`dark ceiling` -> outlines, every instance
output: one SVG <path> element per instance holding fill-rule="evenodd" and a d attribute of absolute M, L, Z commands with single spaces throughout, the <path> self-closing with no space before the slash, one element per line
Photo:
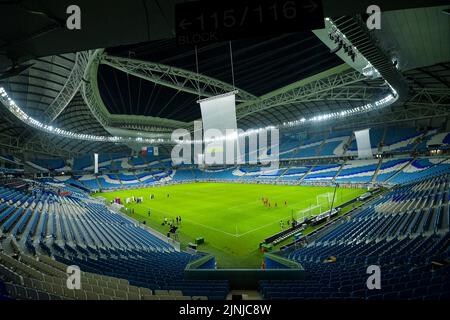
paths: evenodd
<path fill-rule="evenodd" d="M 336 55 L 330 53 L 328 48 L 311 32 L 280 35 L 276 37 L 240 40 L 231 42 L 236 87 L 247 91 L 256 96 L 260 96 L 267 93 L 343 63 Z M 106 65 L 101 65 L 99 75 L 99 86 L 101 95 L 110 112 L 114 114 L 145 115 L 184 121 L 190 121 L 200 118 L 200 111 L 196 102 L 197 96 L 158 85 L 126 74 Z M 108 49 L 108 54 L 154 62 L 177 67 L 194 72 L 197 71 L 195 47 L 178 47 L 173 39 L 131 46 Z M 223 42 L 197 48 L 198 66 L 199 73 L 215 78 L 227 83 L 233 83 L 229 42 Z"/>
<path fill-rule="evenodd" d="M 128 0 L 124 1 L 94 0 L 0 0 L 0 70 L 9 66 L 15 61 L 20 62 L 50 55 L 80 51 L 88 49 L 108 47 L 169 38 L 174 36 L 174 29 L 175 3 L 184 2 L 188 0 Z M 322 0 L 325 17 L 335 17 L 363 13 L 369 5 L 373 4 L 373 0 Z M 385 11 L 407 8 L 443 5 L 448 4 L 448 0 L 377 0 L 376 3 Z M 80 6 L 82 13 L 82 29 L 74 32 L 65 28 L 65 23 L 68 16 L 66 12 L 67 7 L 74 4 Z"/>
<path fill-rule="evenodd" d="M 77 94 L 54 123 L 55 126 L 69 131 L 102 136 L 109 136 L 109 134 L 97 121 L 92 115 L 80 94 Z M 125 146 L 108 143 L 102 143 L 83 141 L 63 138 L 56 135 L 49 136 L 50 140 L 55 147 L 66 150 L 71 150 L 72 152 L 85 153 L 99 152 L 103 153 L 110 152 L 121 152 L 128 149 Z"/>

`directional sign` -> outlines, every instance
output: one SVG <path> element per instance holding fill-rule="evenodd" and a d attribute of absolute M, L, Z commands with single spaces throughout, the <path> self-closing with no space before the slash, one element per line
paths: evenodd
<path fill-rule="evenodd" d="M 182 45 L 192 45 L 213 42 L 233 40 L 250 37 L 271 36 L 280 34 L 324 28 L 324 20 L 322 0 L 224 0 L 220 1 L 202 0 L 193 2 L 182 3 L 176 5 L 176 26 L 177 44 Z"/>

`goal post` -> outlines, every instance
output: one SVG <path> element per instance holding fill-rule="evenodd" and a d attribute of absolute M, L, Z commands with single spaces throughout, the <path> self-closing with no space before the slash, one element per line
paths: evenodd
<path fill-rule="evenodd" d="M 333 201 L 333 192 L 326 193 L 320 194 L 316 196 L 316 204 L 312 203 L 311 202 L 310 206 L 302 210 L 296 211 L 296 217 L 297 221 L 301 221 L 301 222 L 310 217 L 313 217 L 321 214 L 329 210 Z M 338 198 L 337 192 L 334 201 L 336 202 Z"/>
<path fill-rule="evenodd" d="M 333 200 L 333 197 L 334 193 L 332 192 L 328 192 L 326 193 L 320 194 L 316 196 L 317 205 L 320 205 L 325 207 L 330 208 Z M 336 193 L 334 201 L 337 201 L 338 199 L 338 194 Z"/>
<path fill-rule="evenodd" d="M 312 216 L 315 216 L 321 213 L 322 211 L 321 205 L 314 205 L 312 204 L 307 208 L 296 212 L 296 218 L 298 222 L 302 222 Z"/>

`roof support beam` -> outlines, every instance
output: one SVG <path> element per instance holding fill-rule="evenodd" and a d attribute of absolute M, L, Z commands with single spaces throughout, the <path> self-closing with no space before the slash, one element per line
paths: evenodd
<path fill-rule="evenodd" d="M 361 100 L 361 92 L 365 90 L 363 86 L 351 86 L 368 78 L 357 71 L 352 71 L 348 65 L 343 64 L 314 76 L 297 82 L 267 94 L 253 101 L 241 104 L 237 108 L 237 118 L 241 119 L 252 114 L 276 107 L 292 104 L 297 104 L 305 102 L 325 100 Z M 389 88 L 381 87 L 380 93 Z"/>
<path fill-rule="evenodd" d="M 102 58 L 103 53 L 103 49 L 99 49 L 92 53 L 86 68 L 81 92 L 84 100 L 91 112 L 103 127 L 108 131 L 108 128 L 114 128 L 135 125 L 145 128 L 150 131 L 154 130 L 159 132 L 163 129 L 172 128 L 172 129 L 185 127 L 187 123 L 168 119 L 144 116 L 134 116 L 114 115 L 110 114 L 108 110 L 104 104 L 99 92 L 97 79 L 98 67 Z"/>
<path fill-rule="evenodd" d="M 237 97 L 237 101 L 247 101 L 256 99 L 256 96 L 222 81 L 200 74 L 186 70 L 157 63 L 113 56 L 106 55 L 102 55 L 100 63 L 107 65 L 121 71 L 154 83 L 174 89 L 203 97 L 210 97 L 238 90 Z"/>
<path fill-rule="evenodd" d="M 440 118 L 441 119 L 448 119 L 450 116 L 450 110 L 448 106 L 450 103 L 450 89 L 426 89 L 419 88 L 411 90 L 415 92 L 403 106 L 393 106 L 387 109 L 377 110 L 355 116 L 351 116 L 341 119 L 334 119 L 330 125 L 336 129 L 343 129 L 363 127 L 371 127 L 379 125 L 383 125 L 399 123 L 412 123 L 419 120 Z M 309 125 L 305 125 L 301 130 L 308 130 Z M 300 130 L 298 127 L 287 130 Z M 322 123 L 326 125 L 327 121 Z"/>
<path fill-rule="evenodd" d="M 78 91 L 81 86 L 84 73 L 86 69 L 91 53 L 87 51 L 83 51 L 76 54 L 76 58 L 75 63 L 68 78 L 67 79 L 65 84 L 62 89 L 57 96 L 49 106 L 46 111 L 46 116 L 48 120 L 48 123 L 52 123 L 61 113 L 68 105 Z"/>

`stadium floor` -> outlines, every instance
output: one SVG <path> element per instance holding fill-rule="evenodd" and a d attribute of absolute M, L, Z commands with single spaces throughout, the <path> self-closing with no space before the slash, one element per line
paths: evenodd
<path fill-rule="evenodd" d="M 147 225 L 165 234 L 169 231 L 169 226 L 161 224 L 166 216 L 169 221 L 181 215 L 182 221 L 179 227 L 179 239 L 183 246 L 199 237 L 205 238 L 205 244 L 199 246 L 199 250 L 215 254 L 219 268 L 228 268 L 259 267 L 263 257 L 258 251 L 259 243 L 264 239 L 282 230 L 279 222 L 283 219 L 285 228 L 288 220 L 292 220 L 292 214 L 297 218 L 303 217 L 303 210 L 316 207 L 314 210 L 306 211 L 304 215 L 315 215 L 328 209 L 331 203 L 327 196 L 319 196 L 332 193 L 334 189 L 330 187 L 281 186 L 250 184 L 206 183 L 193 183 L 101 193 L 96 195 L 111 200 L 119 197 L 124 204 L 126 198 L 137 197 L 144 197 L 143 202 L 139 204 L 133 203 L 124 206 L 135 211 L 129 216 L 141 222 L 145 221 Z M 364 189 L 341 189 L 337 191 L 336 206 L 364 194 Z M 264 205 L 262 197 L 269 199 L 271 205 L 270 209 Z M 150 194 L 154 194 L 154 200 L 150 199 Z M 319 201 L 323 209 L 317 207 Z M 151 215 L 147 216 L 150 208 Z"/>

